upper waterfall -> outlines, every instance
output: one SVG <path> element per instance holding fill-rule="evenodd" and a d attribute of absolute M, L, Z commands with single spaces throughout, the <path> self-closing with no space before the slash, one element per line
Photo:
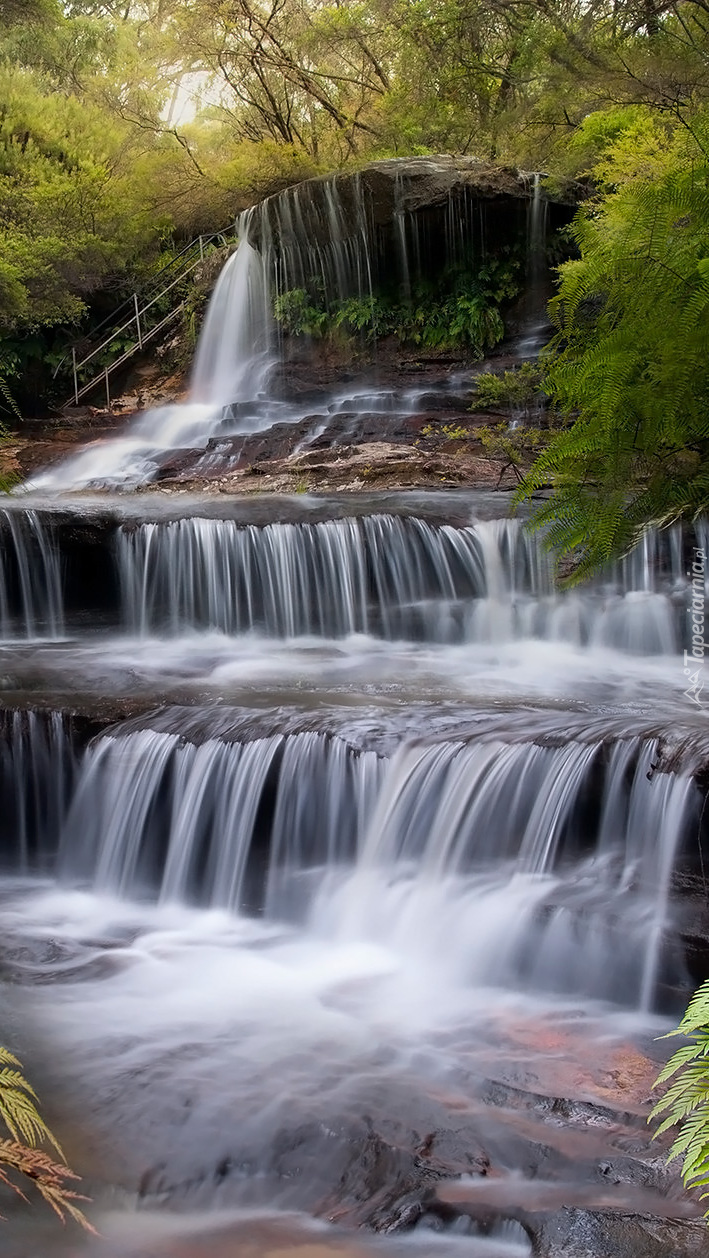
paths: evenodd
<path fill-rule="evenodd" d="M 241 216 L 237 230 L 239 241 L 238 249 L 227 261 L 217 281 L 207 312 L 197 347 L 190 390 L 192 399 L 218 408 L 228 403 L 252 399 L 261 395 L 274 347 L 274 322 L 265 260 L 249 241 L 249 221 L 253 215 L 251 211 Z"/>
<path fill-rule="evenodd" d="M 241 215 L 238 225 L 239 247 L 226 263 L 212 296 L 197 345 L 188 401 L 144 413 L 122 435 L 90 446 L 33 479 L 32 486 L 47 490 L 67 490 L 89 485 L 130 487 L 153 479 L 166 452 L 179 449 L 203 450 L 212 437 L 264 430 L 277 423 L 294 424 L 306 417 L 309 409 L 291 398 L 276 368 L 282 358 L 282 329 L 275 315 L 314 305 L 338 318 L 349 300 L 360 304 L 350 312 L 357 328 L 369 319 L 376 339 L 376 296 L 379 291 L 395 292 L 404 303 L 411 300 L 412 284 L 448 276 L 454 293 L 456 272 L 472 267 L 476 273 L 499 257 L 509 262 L 518 250 L 521 275 L 530 257 L 530 280 L 536 283 L 543 258 L 540 233 L 546 218 L 540 188 L 519 172 L 489 167 L 468 159 L 424 158 L 376 163 L 359 173 L 311 180 L 269 198 Z"/>

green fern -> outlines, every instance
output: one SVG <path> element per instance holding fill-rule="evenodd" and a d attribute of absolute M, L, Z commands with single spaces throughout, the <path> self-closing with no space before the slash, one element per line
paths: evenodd
<path fill-rule="evenodd" d="M 0 408 L 13 415 L 18 419 L 22 418 L 21 413 L 13 396 L 5 378 L 0 373 L 0 398 L 2 401 Z M 7 431 L 0 420 L 0 437 L 7 436 Z"/>
<path fill-rule="evenodd" d="M 654 1138 L 675 1127 L 680 1127 L 669 1154 L 669 1162 L 682 1157 L 682 1177 L 687 1190 L 709 1189 L 709 979 L 694 995 L 678 1028 L 669 1036 L 688 1036 L 691 1042 L 676 1051 L 658 1077 L 656 1086 L 675 1080 L 652 1110 L 649 1121 L 661 1119 Z M 700 1200 L 709 1198 L 709 1191 L 702 1191 Z"/>
<path fill-rule="evenodd" d="M 709 162 L 699 166 L 681 153 L 663 179 L 629 181 L 582 208 L 572 227 L 581 258 L 562 266 L 559 292 L 549 307 L 557 332 L 545 355 L 545 390 L 566 424 L 536 461 L 517 492 L 519 501 L 551 488 L 552 494 L 533 518 L 533 527 L 548 526 L 547 540 L 561 554 L 574 557 L 574 571 L 566 580 L 575 581 L 631 548 L 649 522 L 662 525 L 681 518 L 691 519 L 709 510 L 709 192 Z"/>

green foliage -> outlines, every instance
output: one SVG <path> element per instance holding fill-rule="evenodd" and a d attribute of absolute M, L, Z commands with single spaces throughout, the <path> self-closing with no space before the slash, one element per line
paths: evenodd
<path fill-rule="evenodd" d="M 328 313 L 323 307 L 316 306 L 305 289 L 293 289 L 277 296 L 274 305 L 275 317 L 287 334 L 296 336 L 303 335 L 318 337 L 323 334 L 330 320 Z"/>
<path fill-rule="evenodd" d="M 0 374 L 0 410 L 4 410 L 9 414 L 20 420 L 21 416 L 19 409 L 9 386 L 5 378 Z M 4 438 L 7 434 L 1 422 L 0 423 L 0 439 Z"/>
<path fill-rule="evenodd" d="M 502 258 L 490 261 L 476 271 L 445 273 L 435 282 L 419 281 L 415 287 L 410 300 L 383 291 L 366 297 L 351 297 L 337 304 L 326 305 L 320 294 L 302 289 L 291 290 L 277 297 L 274 306 L 275 317 L 288 335 L 334 336 L 338 333 L 371 341 L 393 335 L 403 344 L 434 350 L 461 350 L 481 356 L 501 340 L 505 330 L 499 304 L 517 293 L 518 264 L 514 258 Z"/>
<path fill-rule="evenodd" d="M 652 1110 L 649 1121 L 662 1120 L 654 1134 L 656 1138 L 672 1128 L 680 1128 L 669 1154 L 669 1161 L 682 1158 L 682 1175 L 686 1189 L 709 1189 L 709 979 L 695 993 L 679 1026 L 671 1035 L 687 1037 L 690 1042 L 676 1051 L 657 1079 L 656 1086 L 675 1080 Z M 700 1199 L 707 1200 L 709 1191 L 703 1191 Z"/>
<path fill-rule="evenodd" d="M 429 424 L 424 426 L 421 431 L 423 437 L 444 437 L 450 440 L 469 440 L 472 434 L 470 429 L 460 425 L 450 423 L 448 424 Z"/>
<path fill-rule="evenodd" d="M 534 363 L 524 362 L 516 369 L 499 374 L 487 373 L 478 377 L 476 381 L 476 399 L 473 409 L 484 410 L 502 407 L 522 412 L 527 416 L 543 401 L 543 389 L 544 375 L 541 367 Z"/>
<path fill-rule="evenodd" d="M 0 1122 L 8 1131 L 10 1139 L 0 1139 L 0 1182 L 26 1200 L 17 1180 L 28 1181 L 63 1222 L 68 1215 L 88 1231 L 94 1231 L 83 1214 L 78 1203 L 84 1200 L 69 1186 L 77 1178 L 67 1167 L 60 1147 L 38 1111 L 36 1094 L 23 1075 L 21 1065 L 17 1058 L 0 1046 Z M 42 1144 L 54 1149 L 54 1155 L 49 1155 L 41 1149 Z M 62 1162 L 56 1161 L 57 1154 Z"/>
<path fill-rule="evenodd" d="M 557 330 L 547 365 L 545 388 L 568 424 L 539 457 L 519 492 L 522 498 L 551 486 L 552 494 L 535 516 L 536 525 L 548 525 L 547 543 L 577 560 L 572 579 L 578 579 L 632 547 L 650 520 L 660 525 L 702 514 L 709 508 L 709 161 L 695 139 L 709 134 L 709 121 L 696 118 L 693 137 L 659 137 L 655 127 L 623 135 L 607 152 L 600 170 L 607 190 L 579 212 L 573 228 L 581 258 L 562 265 L 560 290 L 550 309 Z"/>
<path fill-rule="evenodd" d="M 523 468 L 549 443 L 549 433 L 523 425 L 511 429 L 506 422 L 492 427 L 483 426 L 475 430 L 475 435 L 480 441 L 486 454 L 493 459 L 502 463 L 500 481 L 508 469 L 512 471 L 518 483 L 523 481 Z"/>
<path fill-rule="evenodd" d="M 709 40 L 700 9 L 692 5 L 643 6 L 632 0 L 598 7 L 576 0 L 560 5 L 462 0 L 359 0 L 355 3 L 279 0 L 271 6 L 247 0 L 0 0 L 0 350 L 11 343 L 21 362 L 20 401 L 27 382 L 78 331 L 86 331 L 141 282 L 168 240 L 180 242 L 224 224 L 248 204 L 301 179 L 384 156 L 451 152 L 548 171 L 558 186 L 592 171 L 612 195 L 628 180 L 663 178 L 670 155 L 694 142 L 699 190 L 707 145 L 700 120 L 709 98 Z M 506 299 L 492 275 L 476 287 L 468 282 L 413 294 L 408 304 L 389 295 L 325 312 L 318 294 L 282 310 L 282 324 L 318 336 L 394 336 L 423 349 L 484 353 L 502 336 L 501 309 Z"/>

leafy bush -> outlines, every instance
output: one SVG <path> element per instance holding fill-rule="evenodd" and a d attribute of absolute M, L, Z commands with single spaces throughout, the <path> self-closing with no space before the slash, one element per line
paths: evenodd
<path fill-rule="evenodd" d="M 316 305 L 305 289 L 293 289 L 277 296 L 274 305 L 274 316 L 287 334 L 295 336 L 306 335 L 318 337 L 323 335 L 330 320 L 327 311 Z"/>
<path fill-rule="evenodd" d="M 469 428 L 451 423 L 442 425 L 436 424 L 431 424 L 425 425 L 422 429 L 422 436 L 426 437 L 437 436 L 443 436 L 449 440 L 461 440 L 470 439 L 473 434 Z"/>
<path fill-rule="evenodd" d="M 518 368 L 501 374 L 487 373 L 479 377 L 476 382 L 476 398 L 474 409 L 492 409 L 499 406 L 525 412 L 525 416 L 529 415 L 535 406 L 542 400 L 543 372 L 539 366 L 530 362 L 525 362 Z"/>
<path fill-rule="evenodd" d="M 503 463 L 499 480 L 507 470 L 512 470 L 518 483 L 523 482 L 523 473 L 521 469 L 529 462 L 531 458 L 536 457 L 549 441 L 549 433 L 536 428 L 530 428 L 522 425 L 516 428 L 510 428 L 506 422 L 492 427 L 484 426 L 476 429 L 475 434 L 480 441 L 485 451 L 490 457 Z"/>
<path fill-rule="evenodd" d="M 659 126 L 623 135 L 609 151 L 596 172 L 606 191 L 579 211 L 572 228 L 581 257 L 562 265 L 560 290 L 549 309 L 557 329 L 544 382 L 556 407 L 571 423 L 541 454 L 519 494 L 528 498 L 538 489 L 552 487 L 552 494 L 535 515 L 537 525 L 548 525 L 547 542 L 561 553 L 574 555 L 576 581 L 632 547 L 649 522 L 661 525 L 680 518 L 694 518 L 709 510 L 709 158 L 709 113 L 693 120 L 692 136 L 667 137 Z"/>
<path fill-rule="evenodd" d="M 662 1118 L 661 1124 L 654 1134 L 654 1139 L 675 1126 L 680 1128 L 669 1154 L 669 1162 L 682 1157 L 682 1176 L 686 1189 L 709 1189 L 709 979 L 694 995 L 679 1026 L 670 1036 L 687 1036 L 691 1042 L 677 1050 L 658 1077 L 656 1085 L 675 1079 L 665 1094 L 652 1110 L 649 1121 Z M 709 1197 L 709 1191 L 701 1194 L 702 1201 Z"/>

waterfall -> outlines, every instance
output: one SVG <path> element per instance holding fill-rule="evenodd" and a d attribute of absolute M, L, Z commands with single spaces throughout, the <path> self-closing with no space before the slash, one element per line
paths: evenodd
<path fill-rule="evenodd" d="M 17 711 L 0 711 L 0 847 L 3 867 L 25 874 L 51 868 L 73 790 L 79 759 L 71 720 L 60 712 Z"/>
<path fill-rule="evenodd" d="M 518 520 L 492 520 L 460 528 L 433 525 L 414 517 L 378 515 L 324 522 L 243 527 L 231 521 L 195 518 L 119 529 L 117 541 L 124 625 L 141 634 L 211 629 L 233 634 L 257 631 L 272 636 L 346 636 L 354 633 L 437 642 L 490 641 L 537 638 L 608 647 L 643 654 L 669 654 L 678 651 L 685 612 L 681 533 L 649 534 L 634 554 L 592 586 L 571 595 L 555 593 L 551 560 L 537 537 L 528 535 Z"/>
<path fill-rule="evenodd" d="M 257 398 L 263 391 L 274 350 L 275 335 L 267 261 L 249 242 L 249 224 L 256 211 L 247 211 L 240 217 L 237 229 L 239 245 L 222 270 L 211 298 L 199 340 L 192 373 L 191 393 L 194 400 L 219 409 L 228 403 Z"/>
<path fill-rule="evenodd" d="M 311 523 L 276 523 L 260 526 L 200 517 L 118 526 L 113 547 L 106 539 L 105 565 L 116 570 L 119 607 L 112 579 L 107 581 L 101 624 L 110 617 L 126 632 L 147 636 L 211 630 L 233 635 L 255 633 L 284 638 L 310 636 L 336 638 L 361 633 L 385 639 L 447 643 L 540 639 L 649 655 L 675 654 L 686 639 L 688 582 L 682 529 L 648 531 L 634 551 L 592 583 L 567 594 L 555 589 L 551 559 L 538 536 L 528 534 L 520 520 L 485 520 L 462 527 L 434 523 L 412 516 L 377 514 Z M 65 637 L 73 612 L 76 556 L 72 531 L 54 528 L 51 515 L 13 507 L 0 513 L 5 538 L 0 571 L 0 640 Z M 66 606 L 65 572 L 70 572 L 69 610 Z"/>
<path fill-rule="evenodd" d="M 536 358 L 549 336 L 550 325 L 546 309 L 551 293 L 549 281 L 549 270 L 546 253 L 548 225 L 548 203 L 542 194 L 542 174 L 536 172 L 526 176 L 527 184 L 532 180 L 527 222 L 526 279 L 522 325 L 519 337 L 515 346 L 515 356 L 521 360 Z"/>
<path fill-rule="evenodd" d="M 19 637 L 31 638 L 42 637 L 57 638 L 63 633 L 63 601 L 60 562 L 51 534 L 35 510 L 18 511 L 3 509 L 0 513 L 0 530 L 4 536 L 0 557 L 0 636 L 4 639 Z"/>
<path fill-rule="evenodd" d="M 548 203 L 542 196 L 541 175 L 536 171 L 533 176 L 533 184 L 528 223 L 528 261 L 527 274 L 530 287 L 536 291 L 546 273 L 544 254 L 546 243 L 548 208 Z"/>
<path fill-rule="evenodd" d="M 678 850 L 696 822 L 702 800 L 689 771 L 653 772 L 660 756 L 657 740 L 632 737 L 609 744 L 595 739 L 554 747 L 492 735 L 474 740 L 408 741 L 389 758 L 315 731 L 193 742 L 167 729 L 120 727 L 94 740 L 76 762 L 62 720 L 42 721 L 33 714 L 14 714 L 0 781 L 3 802 L 20 818 L 17 865 L 27 869 L 38 847 L 37 835 L 59 832 L 58 868 L 64 877 L 116 895 L 264 913 L 268 920 L 302 922 L 339 939 L 369 939 L 435 954 L 442 947 L 475 985 L 499 985 L 589 995 L 650 1008 L 659 984 L 681 980 L 682 962 L 669 942 L 675 922 L 669 889 Z"/>
<path fill-rule="evenodd" d="M 488 241 L 487 207 L 473 186 L 460 179 L 449 187 L 439 203 L 422 204 L 414 191 L 421 171 L 406 176 L 397 169 L 390 183 L 373 167 L 368 181 L 361 173 L 309 180 L 272 196 L 242 214 L 237 224 L 238 248 L 225 264 L 210 301 L 197 346 L 188 401 L 156 408 L 138 417 L 124 435 L 92 445 L 32 479 L 32 487 L 55 490 L 81 487 L 134 486 L 153 480 L 169 450 L 202 451 L 213 437 L 262 431 L 278 423 L 296 423 L 308 415 L 296 401 L 284 402 L 284 384 L 274 368 L 282 361 L 282 337 L 273 312 L 279 297 L 296 291 L 323 309 L 333 309 L 354 298 L 371 305 L 381 283 L 409 299 L 416 280 L 436 281 L 449 270 L 463 269 L 486 258 Z M 537 239 L 545 221 L 546 202 L 536 184 L 531 219 L 534 236 L 530 257 L 544 260 Z M 524 219 L 513 210 L 509 232 L 522 243 Z"/>
<path fill-rule="evenodd" d="M 147 729 L 128 734 L 101 738 L 88 750 L 66 824 L 61 868 L 103 889 L 131 896 L 152 889 L 163 902 L 191 900 L 238 910 L 252 895 L 273 912 L 278 906 L 286 916 L 294 914 L 296 879 L 312 866 L 329 866 L 354 857 L 378 781 L 378 758 L 372 753 L 352 753 L 341 740 L 314 733 L 258 738 L 241 743 L 210 739 L 197 746 L 174 734 Z M 260 890 L 245 887 L 248 872 L 262 884 Z M 260 863 L 256 871 L 248 865 L 252 857 Z"/>

